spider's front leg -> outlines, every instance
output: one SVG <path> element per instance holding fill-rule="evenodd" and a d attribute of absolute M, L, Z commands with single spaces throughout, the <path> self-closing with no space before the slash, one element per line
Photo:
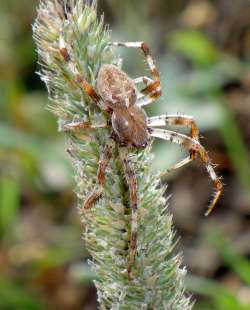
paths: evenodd
<path fill-rule="evenodd" d="M 154 129 L 150 129 L 151 136 L 163 139 L 183 146 L 189 151 L 193 150 L 198 153 L 213 183 L 214 187 L 216 191 L 214 196 L 205 215 L 207 216 L 212 211 L 216 204 L 216 203 L 221 195 L 223 190 L 223 186 L 221 181 L 219 177 L 217 176 L 215 172 L 211 161 L 206 150 L 204 148 L 198 141 L 187 136 L 173 131 L 161 129 Z"/>
<path fill-rule="evenodd" d="M 142 83 L 147 86 L 153 83 L 154 81 L 150 78 L 146 76 L 142 76 L 137 78 L 136 78 L 133 80 L 135 84 L 139 84 Z"/>
<path fill-rule="evenodd" d="M 137 240 L 138 218 L 138 202 L 137 187 L 137 183 L 136 176 L 131 166 L 130 162 L 128 158 L 129 154 L 127 148 L 123 147 L 119 147 L 119 152 L 123 167 L 126 180 L 127 184 L 128 184 L 130 197 L 131 213 L 131 231 L 130 240 L 129 257 L 129 261 L 127 270 L 128 272 L 128 276 L 130 277 L 131 272 L 135 259 L 137 247 Z"/>
<path fill-rule="evenodd" d="M 146 87 L 155 82 L 150 78 L 146 76 L 142 76 L 137 78 L 136 78 L 133 80 L 135 84 L 139 84 L 143 83 Z M 141 90 L 138 95 L 137 98 L 137 99 L 140 103 L 142 100 L 145 101 L 145 96 L 146 96 L 143 92 L 143 90 Z M 148 100 L 150 99 L 152 98 L 148 98 Z M 151 101 L 152 103 L 152 100 Z"/>
<path fill-rule="evenodd" d="M 97 183 L 90 195 L 85 200 L 83 205 L 84 209 L 88 209 L 92 208 L 94 204 L 101 196 L 103 191 L 103 187 L 105 182 L 105 172 L 108 165 L 112 156 L 112 152 L 114 148 L 115 144 L 114 140 L 110 139 L 109 139 L 100 158 L 98 167 L 97 178 Z"/>
<path fill-rule="evenodd" d="M 64 61 L 67 66 L 67 69 L 74 75 L 74 79 L 72 83 L 76 86 L 80 87 L 94 102 L 100 108 L 105 110 L 105 108 L 100 96 L 99 96 L 95 90 L 91 85 L 83 76 L 77 69 L 76 66 L 71 58 L 70 52 L 69 51 L 62 36 L 61 35 L 59 42 L 59 53 L 61 57 Z"/>
<path fill-rule="evenodd" d="M 142 77 L 135 80 L 135 82 L 143 82 L 147 85 L 143 90 L 142 88 L 141 93 L 145 96 L 142 96 L 139 100 L 137 104 L 141 106 L 144 106 L 149 104 L 153 102 L 162 95 L 160 80 L 160 76 L 153 59 L 150 52 L 149 46 L 144 42 L 111 42 L 110 45 L 118 47 L 134 48 L 142 50 L 145 57 L 151 73 L 153 80 L 150 79 L 146 77 Z"/>

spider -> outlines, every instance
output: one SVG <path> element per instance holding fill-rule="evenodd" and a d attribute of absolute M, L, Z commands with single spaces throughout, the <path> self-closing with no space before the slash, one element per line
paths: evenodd
<path fill-rule="evenodd" d="M 76 82 L 80 85 L 84 92 L 86 92 L 96 105 L 108 115 L 108 122 L 102 125 L 85 122 L 74 122 L 65 124 L 63 128 L 66 131 L 74 131 L 83 129 L 110 128 L 110 137 L 100 157 L 98 169 L 96 186 L 86 199 L 83 206 L 86 210 L 92 208 L 96 201 L 102 196 L 103 188 L 105 181 L 105 171 L 109 164 L 115 146 L 117 145 L 130 195 L 131 219 L 131 230 L 129 252 L 129 258 L 127 271 L 130 275 L 136 256 L 137 241 L 138 199 L 136 174 L 131 167 L 128 157 L 129 153 L 136 149 L 142 149 L 146 147 L 152 137 L 163 139 L 182 146 L 189 151 L 189 156 L 166 171 L 172 171 L 185 165 L 194 160 L 199 156 L 205 166 L 209 176 L 213 183 L 215 190 L 215 194 L 205 215 L 207 215 L 212 211 L 222 192 L 222 184 L 215 172 L 212 164 L 207 152 L 199 141 L 199 131 L 195 121 L 191 116 L 173 114 L 148 117 L 142 107 L 152 103 L 162 95 L 160 77 L 147 44 L 143 42 L 114 42 L 109 44 L 116 47 L 136 48 L 142 50 L 151 73 L 151 78 L 144 76 L 132 79 L 123 71 L 118 66 L 111 64 L 103 64 L 100 68 L 97 76 L 96 85 L 96 89 L 88 83 L 80 73 L 74 68 Z M 158 128 L 167 126 L 168 125 L 189 126 L 191 133 L 191 137 L 174 131 Z M 61 42 L 60 53 L 66 63 L 70 63 L 70 55 L 63 42 Z M 136 84 L 143 83 L 145 88 L 138 92 Z"/>

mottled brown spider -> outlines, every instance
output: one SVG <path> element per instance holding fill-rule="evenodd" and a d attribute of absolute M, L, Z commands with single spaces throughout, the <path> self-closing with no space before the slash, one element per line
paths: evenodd
<path fill-rule="evenodd" d="M 156 137 L 181 145 L 189 151 L 189 156 L 166 171 L 168 172 L 177 169 L 195 159 L 199 156 L 205 167 L 214 185 L 215 190 L 215 194 L 207 211 L 206 216 L 210 213 L 214 207 L 222 192 L 222 184 L 215 172 L 212 164 L 207 152 L 199 141 L 199 131 L 195 122 L 191 116 L 179 115 L 164 115 L 148 117 L 142 107 L 151 103 L 161 96 L 161 92 L 160 77 L 150 53 L 148 46 L 142 42 L 112 43 L 113 46 L 117 46 L 141 49 L 144 54 L 153 79 L 146 77 L 140 77 L 133 80 L 123 71 L 117 66 L 110 64 L 105 64 L 101 66 L 97 77 L 96 90 L 92 87 L 70 63 L 70 56 L 62 41 L 61 43 L 60 50 L 61 55 L 75 73 L 76 82 L 80 84 L 82 88 L 93 100 L 93 102 L 109 115 L 109 122 L 106 124 L 92 124 L 85 122 L 77 122 L 69 123 L 64 126 L 64 131 L 73 131 L 81 129 L 90 129 L 110 127 L 111 134 L 100 158 L 96 186 L 84 202 L 84 209 L 90 209 L 101 196 L 103 191 L 103 186 L 105 182 L 105 171 L 112 156 L 113 149 L 117 143 L 119 152 L 130 194 L 131 218 L 131 229 L 128 272 L 130 274 L 136 255 L 137 239 L 137 212 L 138 204 L 137 183 L 136 174 L 131 167 L 128 158 L 129 153 L 136 149 L 141 149 L 145 148 L 152 137 Z M 172 125 L 189 126 L 191 131 L 191 137 L 169 130 L 159 129 L 156 127 L 164 127 L 167 125 Z M 146 85 L 140 92 L 135 85 L 141 83 Z"/>

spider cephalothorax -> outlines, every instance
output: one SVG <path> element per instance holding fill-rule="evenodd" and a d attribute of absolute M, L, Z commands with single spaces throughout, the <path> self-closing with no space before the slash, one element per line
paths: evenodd
<path fill-rule="evenodd" d="M 88 122 L 77 122 L 69 123 L 64 126 L 64 131 L 73 131 L 81 129 L 110 128 L 110 138 L 103 150 L 99 163 L 96 186 L 86 199 L 84 203 L 84 209 L 90 209 L 103 193 L 103 186 L 105 182 L 105 172 L 110 160 L 113 155 L 113 149 L 117 143 L 119 154 L 123 167 L 130 194 L 131 218 L 131 231 L 128 270 L 128 274 L 130 275 L 136 254 L 137 238 L 137 210 L 139 202 L 138 200 L 136 172 L 131 167 L 128 158 L 129 153 L 134 149 L 145 148 L 151 136 L 169 141 L 183 146 L 189 153 L 188 157 L 167 170 L 169 172 L 181 167 L 199 157 L 205 166 L 215 188 L 215 194 L 206 213 L 207 216 L 214 207 L 222 192 L 222 184 L 215 172 L 212 164 L 207 152 L 199 141 L 199 133 L 198 128 L 194 120 L 191 116 L 181 115 L 161 115 L 148 118 L 142 107 L 151 103 L 161 96 L 161 92 L 160 77 L 150 53 L 147 44 L 142 42 L 112 43 L 113 46 L 118 46 L 134 48 L 138 48 L 142 50 L 150 70 L 152 78 L 144 76 L 132 80 L 127 74 L 115 65 L 108 64 L 102 65 L 98 73 L 96 85 L 96 89 L 87 82 L 77 70 L 71 62 L 69 52 L 61 40 L 60 54 L 69 65 L 69 69 L 75 73 L 75 80 L 86 94 L 91 97 L 94 103 L 108 115 L 108 121 L 104 124 L 91 124 Z M 191 132 L 189 136 L 173 131 L 156 127 L 165 127 L 170 125 L 188 126 Z M 145 87 L 137 91 L 137 84 L 144 83 Z"/>

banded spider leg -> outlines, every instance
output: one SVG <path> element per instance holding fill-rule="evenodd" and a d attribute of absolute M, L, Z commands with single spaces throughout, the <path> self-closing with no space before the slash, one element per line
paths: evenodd
<path fill-rule="evenodd" d="M 74 75 L 74 83 L 83 90 L 85 94 L 89 94 L 88 95 L 98 107 L 104 110 L 105 110 L 105 108 L 102 100 L 95 90 L 90 84 L 79 72 L 74 64 L 71 59 L 70 53 L 66 47 L 63 37 L 61 35 L 59 42 L 59 52 L 64 61 L 68 66 L 68 70 Z"/>
<path fill-rule="evenodd" d="M 103 192 L 103 188 L 105 183 L 105 172 L 111 159 L 113 150 L 115 146 L 115 142 L 113 139 L 109 139 L 105 146 L 102 154 L 101 155 L 99 162 L 97 176 L 97 183 L 94 189 L 86 199 L 84 203 L 84 207 L 85 209 L 89 209 L 93 207 L 94 203 L 100 198 Z"/>
<path fill-rule="evenodd" d="M 63 131 L 66 132 L 74 131 L 78 131 L 82 129 L 94 129 L 103 128 L 107 128 L 107 123 L 93 123 L 86 121 L 77 121 L 79 122 L 75 122 L 64 124 L 63 127 Z"/>
<path fill-rule="evenodd" d="M 211 201 L 208 209 L 205 214 L 205 216 L 209 215 L 215 206 L 219 198 L 222 193 L 223 187 L 222 183 L 219 177 L 217 177 L 207 152 L 201 144 L 197 140 L 187 136 L 183 134 L 177 133 L 173 131 L 161 129 L 150 128 L 150 132 L 151 136 L 166 140 L 183 146 L 189 151 L 194 150 L 200 157 L 213 183 L 215 190 L 215 194 Z"/>
<path fill-rule="evenodd" d="M 134 80 L 136 82 L 134 83 L 139 83 L 143 82 L 147 86 L 145 88 L 141 90 L 142 95 L 144 96 L 139 96 L 137 103 L 139 106 L 143 106 L 151 103 L 161 96 L 162 93 L 161 88 L 160 80 L 160 76 L 153 59 L 150 52 L 148 45 L 144 42 L 112 42 L 114 43 L 110 43 L 110 45 L 118 47 L 134 48 L 142 50 L 145 57 L 152 76 L 153 80 L 147 77 L 140 77 Z"/>
<path fill-rule="evenodd" d="M 171 114 L 167 115 L 163 115 L 150 117 L 148 119 L 148 126 L 151 127 L 160 127 L 169 125 L 170 126 L 176 125 L 181 126 L 187 126 L 190 128 L 191 138 L 195 139 L 195 140 L 199 141 L 199 130 L 197 125 L 195 121 L 192 116 L 184 115 Z M 196 156 L 196 151 L 191 149 L 190 154 L 190 155 L 179 163 L 169 168 L 164 172 L 161 175 L 163 176 L 170 172 L 183 166 L 194 160 Z"/>
<path fill-rule="evenodd" d="M 132 267 L 134 263 L 136 254 L 137 244 L 137 240 L 138 218 L 138 206 L 137 185 L 137 181 L 136 176 L 131 166 L 129 158 L 129 152 L 127 148 L 125 147 L 119 147 L 119 153 L 123 168 L 126 180 L 129 190 L 130 197 L 131 215 L 131 231 L 130 240 L 129 261 L 127 270 L 128 272 L 128 276 L 130 277 Z"/>
<path fill-rule="evenodd" d="M 108 142 L 106 144 L 102 153 L 98 164 L 97 179 L 97 183 L 94 188 L 94 189 L 86 199 L 84 202 L 83 207 L 86 209 L 91 209 L 94 204 L 101 196 L 103 191 L 103 187 L 105 182 L 105 172 L 110 160 L 112 156 L 112 152 L 115 145 L 115 141 L 113 139 L 109 138 Z M 106 128 L 108 124 L 102 123 L 104 124 L 92 124 L 89 122 L 75 122 L 71 123 L 68 123 L 63 126 L 63 130 L 66 132 L 72 131 L 74 132 L 78 131 L 82 129 L 89 129 Z"/>
<path fill-rule="evenodd" d="M 146 76 L 142 76 L 137 78 L 136 78 L 133 80 L 136 85 L 139 84 L 143 83 L 146 87 L 149 86 L 149 85 L 154 83 L 154 81 L 150 78 Z M 143 93 L 143 89 L 142 89 L 137 96 L 137 100 L 140 102 L 142 99 L 143 97 L 145 100 L 145 96 L 147 96 Z"/>

